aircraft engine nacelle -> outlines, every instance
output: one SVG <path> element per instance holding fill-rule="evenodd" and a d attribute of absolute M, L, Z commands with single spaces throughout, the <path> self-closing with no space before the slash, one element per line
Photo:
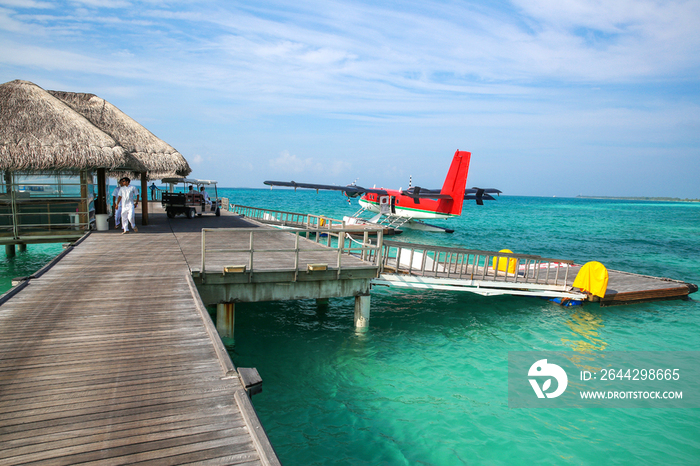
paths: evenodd
<path fill-rule="evenodd" d="M 359 196 L 364 193 L 355 192 L 351 192 L 343 191 L 343 194 L 347 196 L 349 198 L 354 198 L 359 197 Z"/>

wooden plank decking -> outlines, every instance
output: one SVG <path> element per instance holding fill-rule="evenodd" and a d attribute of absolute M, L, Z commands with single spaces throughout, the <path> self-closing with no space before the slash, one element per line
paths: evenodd
<path fill-rule="evenodd" d="M 282 230 L 265 226 L 254 220 L 250 221 L 236 216 L 227 216 L 227 218 L 203 217 L 193 221 L 179 217 L 170 221 L 175 235 L 182 251 L 192 271 L 201 271 L 201 256 L 202 228 L 220 228 L 222 231 L 210 231 L 206 233 L 207 249 L 222 250 L 230 249 L 239 250 L 247 250 L 250 246 L 250 234 L 247 230 L 255 228 L 260 230 L 254 232 L 253 238 L 254 260 L 253 267 L 256 272 L 295 271 L 295 255 L 291 252 L 295 247 L 295 235 L 293 230 Z M 321 239 L 321 245 L 300 236 L 299 241 L 300 252 L 297 270 L 306 271 L 308 264 L 326 263 L 330 268 L 336 268 L 338 256 L 336 249 L 327 247 L 325 237 Z M 221 273 L 224 266 L 237 264 L 248 265 L 250 257 L 249 252 L 219 252 L 206 255 L 206 270 Z M 354 269 L 371 271 L 376 275 L 377 267 L 346 253 L 340 256 L 342 269 Z M 244 231 L 232 231 L 223 228 L 236 228 Z M 280 251 L 270 251 L 275 248 Z"/>
<path fill-rule="evenodd" d="M 0 465 L 37 464 L 186 464 L 279 464 L 230 361 L 197 294 L 179 244 L 166 222 L 142 228 L 138 234 L 121 235 L 117 232 L 93 233 L 38 279 L 31 280 L 25 288 L 0 306 Z"/>

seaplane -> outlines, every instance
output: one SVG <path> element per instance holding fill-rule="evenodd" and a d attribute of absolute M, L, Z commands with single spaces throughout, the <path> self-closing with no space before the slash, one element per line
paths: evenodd
<path fill-rule="evenodd" d="M 477 205 L 483 205 L 484 200 L 496 200 L 491 194 L 501 194 L 500 190 L 493 188 L 466 188 L 471 152 L 456 150 L 443 185 L 441 189 L 427 189 L 409 184 L 409 188 L 396 190 L 380 188 L 364 188 L 355 184 L 344 186 L 277 181 L 264 181 L 264 185 L 309 189 L 342 191 L 349 199 L 357 197 L 361 208 L 355 214 L 344 218 L 345 224 L 377 224 L 398 232 L 403 227 L 432 232 L 455 232 L 451 229 L 426 223 L 422 220 L 437 219 L 445 219 L 461 216 L 463 200 L 475 200 Z"/>

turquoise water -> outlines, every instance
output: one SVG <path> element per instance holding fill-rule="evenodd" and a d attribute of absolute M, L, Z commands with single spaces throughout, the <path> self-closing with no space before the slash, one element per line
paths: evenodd
<path fill-rule="evenodd" d="M 595 304 L 566 309 L 536 298 L 483 297 L 466 293 L 419 292 L 374 289 L 369 332 L 360 335 L 353 331 L 353 299 L 333 299 L 327 308 L 317 308 L 315 301 L 238 304 L 236 310 L 235 348 L 230 352 L 236 366 L 257 367 L 264 381 L 262 393 L 255 396 L 253 402 L 283 465 L 318 465 L 601 464 L 700 464 L 700 411 L 696 409 L 508 409 L 507 351 L 547 350 L 581 352 L 662 350 L 700 351 L 700 304 L 695 299 L 603 308 Z M 440 223 L 458 230 L 452 235 L 407 231 L 400 240 L 492 250 L 503 249 L 583 262 L 599 260 L 609 268 L 700 283 L 700 204 L 666 203 L 505 196 L 482 207 L 466 204 L 462 218 Z M 341 217 L 357 210 L 356 202 L 349 206 L 341 194 L 305 191 L 232 189 L 223 191 L 234 203 Z M 60 251 L 60 245 L 29 247 L 29 252 L 3 262 L 2 276 L 7 278 L 30 274 Z"/>
<path fill-rule="evenodd" d="M 564 308 L 536 298 L 486 297 L 464 293 L 394 291 L 374 289 L 369 332 L 357 335 L 352 328 L 354 299 L 332 299 L 327 309 L 319 309 L 314 301 L 243 304 L 236 305 L 235 349 L 230 353 L 237 366 L 257 367 L 263 379 L 264 392 L 254 398 L 255 407 L 284 465 L 319 465 L 598 464 L 700 464 L 700 412 L 696 409 L 569 409 L 517 410 L 508 408 L 507 351 L 547 350 L 584 352 L 662 350 L 700 350 L 700 304 L 696 301 L 675 301 L 602 308 L 593 303 L 580 308 Z M 492 250 L 504 249 L 584 262 L 597 259 L 609 268 L 700 283 L 700 204 L 664 203 L 504 196 L 482 207 L 466 204 L 462 217 L 442 223 L 458 230 L 452 235 L 407 231 L 400 240 Z M 356 211 L 337 193 L 273 190 L 226 190 L 234 203 L 341 217 Z"/>
<path fill-rule="evenodd" d="M 0 253 L 0 295 L 6 292 L 12 287 L 11 283 L 13 278 L 24 277 L 31 275 L 37 271 L 56 256 L 61 253 L 63 249 L 61 244 L 57 243 L 50 243 L 48 244 L 40 244 L 28 245 L 26 251 L 21 252 L 17 251 L 15 257 L 7 257 L 4 251 Z"/>

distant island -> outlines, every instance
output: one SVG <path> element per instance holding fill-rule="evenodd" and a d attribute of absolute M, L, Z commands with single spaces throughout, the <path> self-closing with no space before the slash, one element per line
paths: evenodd
<path fill-rule="evenodd" d="M 592 199 L 620 200 L 627 200 L 650 201 L 679 202 L 700 202 L 700 199 L 686 199 L 666 197 L 627 197 L 605 196 L 590 196 L 578 195 L 577 198 Z"/>

